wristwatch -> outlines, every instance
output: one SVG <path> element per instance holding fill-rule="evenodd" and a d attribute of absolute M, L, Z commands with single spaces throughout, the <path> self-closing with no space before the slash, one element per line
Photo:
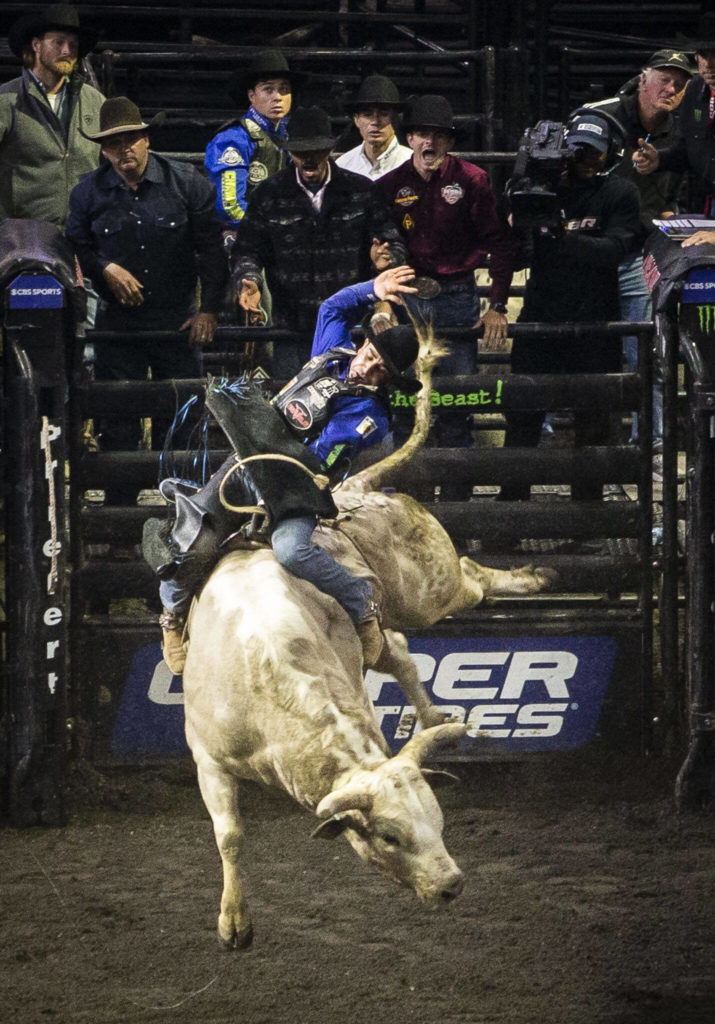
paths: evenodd
<path fill-rule="evenodd" d="M 503 303 L 491 303 L 489 308 L 494 311 L 501 314 L 506 315 L 507 311 L 507 306 Z"/>

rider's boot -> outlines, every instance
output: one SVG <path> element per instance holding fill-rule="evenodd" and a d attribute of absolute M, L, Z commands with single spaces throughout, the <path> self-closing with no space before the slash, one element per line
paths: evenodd
<path fill-rule="evenodd" d="M 164 608 L 159 620 L 163 635 L 162 650 L 164 660 L 173 675 L 183 675 L 186 660 L 186 648 L 184 640 L 185 617 Z"/>
<path fill-rule="evenodd" d="M 362 647 L 364 668 L 374 668 L 380 660 L 386 642 L 384 634 L 380 628 L 377 605 L 371 600 L 368 606 L 366 617 L 355 626 Z"/>

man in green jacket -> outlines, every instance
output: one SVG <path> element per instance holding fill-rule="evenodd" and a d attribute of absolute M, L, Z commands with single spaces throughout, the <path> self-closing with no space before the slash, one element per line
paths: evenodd
<path fill-rule="evenodd" d="M 68 214 L 70 193 L 84 173 L 97 169 L 101 147 L 84 135 L 97 132 L 99 110 L 104 100 L 102 94 L 84 81 L 76 70 L 78 62 L 95 44 L 96 36 L 81 28 L 77 11 L 71 6 L 54 4 L 40 13 L 23 16 L 12 25 L 8 34 L 8 46 L 24 65 L 22 75 L 0 87 L 0 216 L 47 221 L 63 227 Z"/>

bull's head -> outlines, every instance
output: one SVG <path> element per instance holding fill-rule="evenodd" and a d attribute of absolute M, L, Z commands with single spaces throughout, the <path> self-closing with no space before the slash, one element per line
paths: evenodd
<path fill-rule="evenodd" d="M 399 754 L 372 769 L 361 769 L 354 773 L 346 783 L 323 798 L 315 812 L 325 821 L 313 832 L 314 837 L 333 838 L 343 832 L 361 857 L 401 884 L 414 889 L 420 899 L 433 905 L 445 904 L 455 898 L 463 889 L 463 875 L 444 847 L 442 839 L 443 817 L 439 806 L 421 771 L 421 761 L 438 746 L 456 742 L 466 734 L 464 725 L 445 724 L 424 730 L 408 742 Z"/>

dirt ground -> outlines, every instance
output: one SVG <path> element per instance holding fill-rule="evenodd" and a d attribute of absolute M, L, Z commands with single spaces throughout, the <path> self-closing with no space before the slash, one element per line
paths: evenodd
<path fill-rule="evenodd" d="M 282 795 L 247 785 L 243 801 L 246 826 L 245 875 L 257 935 L 251 951 L 226 954 L 218 945 L 214 933 L 221 885 L 218 855 L 189 762 L 135 769 L 76 770 L 72 782 L 69 825 L 61 829 L 0 830 L 0 999 L 3 1024 L 112 1024 L 240 1022 L 244 1024 L 482 1024 L 696 1024 L 715 1021 L 715 816 L 678 816 L 672 804 L 673 769 L 658 762 L 625 763 L 603 756 L 578 754 L 521 763 L 457 765 L 462 785 L 441 791 L 446 843 L 468 878 L 464 894 L 445 911 L 433 912 L 362 865 L 344 839 L 327 842 L 309 839 L 313 819 Z"/>

